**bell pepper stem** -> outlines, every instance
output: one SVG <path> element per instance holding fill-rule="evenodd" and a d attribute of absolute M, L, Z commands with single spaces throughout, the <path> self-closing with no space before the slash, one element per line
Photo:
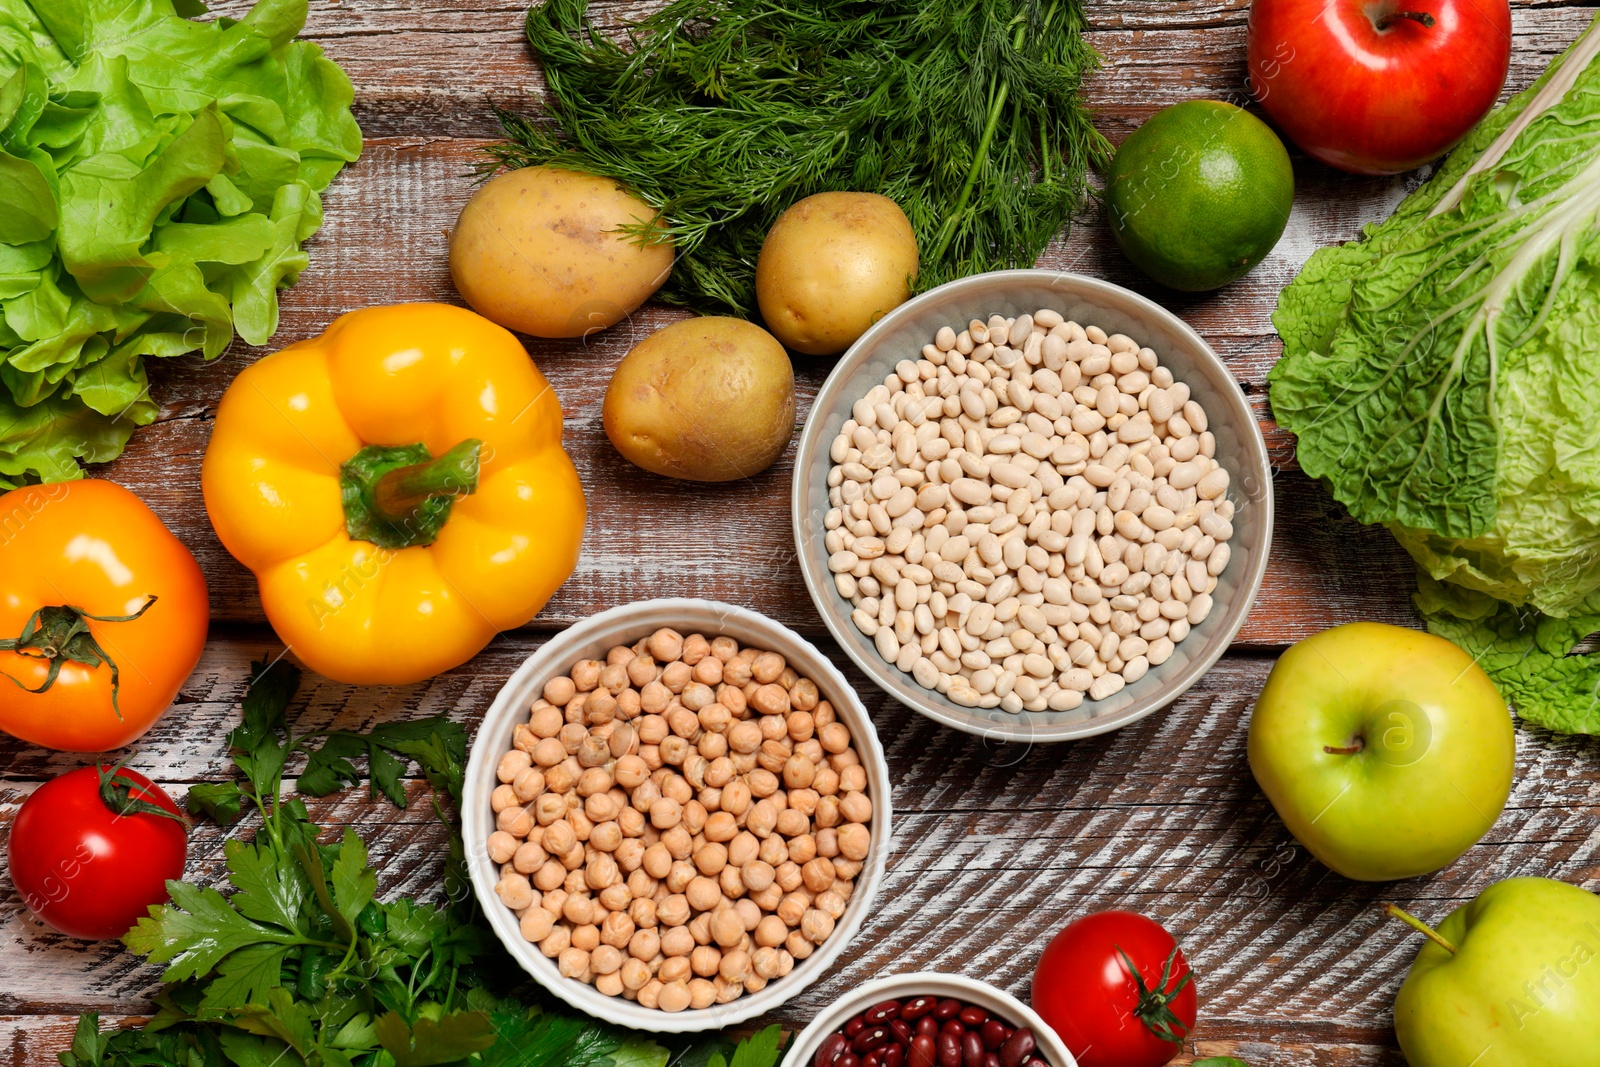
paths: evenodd
<path fill-rule="evenodd" d="M 1386 915 L 1399 920 L 1421 933 L 1452 955 L 1457 953 L 1457 948 L 1435 930 L 1419 919 L 1395 905 L 1391 903 L 1386 903 L 1382 906 Z"/>
<path fill-rule="evenodd" d="M 429 499 L 446 496 L 457 498 L 472 493 L 477 485 L 482 441 L 468 439 L 432 460 L 390 470 L 379 478 L 373 490 L 373 502 L 379 515 L 392 521 L 404 521 Z"/>
<path fill-rule="evenodd" d="M 470 438 L 434 457 L 423 443 L 401 446 L 372 445 L 363 449 L 343 464 L 340 474 L 347 532 L 353 540 L 365 541 L 390 551 L 433 544 L 444 527 L 454 501 L 477 491 L 482 441 Z"/>

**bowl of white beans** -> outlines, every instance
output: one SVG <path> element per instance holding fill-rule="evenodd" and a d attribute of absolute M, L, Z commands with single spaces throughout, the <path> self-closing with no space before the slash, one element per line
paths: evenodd
<path fill-rule="evenodd" d="M 931 290 L 886 314 L 844 354 L 819 393 L 799 444 L 792 493 L 792 518 L 801 570 L 822 619 L 848 656 L 884 691 L 939 723 L 999 741 L 1066 741 L 1115 730 L 1171 704 L 1217 662 L 1243 625 L 1265 574 L 1272 529 L 1271 467 L 1259 427 L 1240 386 L 1217 354 L 1179 318 L 1138 294 L 1097 279 L 1045 269 L 975 275 Z"/>

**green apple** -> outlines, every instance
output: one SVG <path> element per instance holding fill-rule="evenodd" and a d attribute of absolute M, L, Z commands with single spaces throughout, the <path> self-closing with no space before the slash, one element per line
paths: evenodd
<path fill-rule="evenodd" d="M 1508 707 L 1485 672 L 1457 645 L 1423 632 L 1376 623 L 1353 623 L 1329 629 L 1291 647 L 1276 663 L 1258 699 L 1249 729 L 1248 758 L 1256 780 L 1292 834 L 1326 865 L 1349 878 L 1370 881 L 1401 879 L 1436 871 L 1459 857 L 1493 825 L 1508 798 L 1514 766 L 1515 736 Z"/>
<path fill-rule="evenodd" d="M 1600 1063 L 1600 897 L 1574 886 L 1544 878 L 1521 877 L 1495 883 L 1444 919 L 1435 933 L 1398 909 L 1390 910 L 1429 934 L 1395 1000 L 1395 1027 L 1401 1049 L 1411 1067 L 1590 1067 Z"/>

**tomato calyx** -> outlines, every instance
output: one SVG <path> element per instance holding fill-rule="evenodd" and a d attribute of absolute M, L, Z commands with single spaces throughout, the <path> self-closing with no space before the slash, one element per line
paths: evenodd
<path fill-rule="evenodd" d="M 1155 990 L 1150 989 L 1126 952 L 1119 946 L 1113 946 L 1136 985 L 1139 997 L 1133 1013 L 1153 1035 L 1164 1041 L 1181 1046 L 1190 1029 L 1171 1009 L 1170 1004 L 1192 980 L 1192 972 L 1186 973 L 1168 989 L 1180 950 L 1175 946 L 1164 962 L 1162 974 Z"/>
<path fill-rule="evenodd" d="M 155 815 L 173 820 L 187 828 L 192 824 L 184 816 L 134 794 L 136 788 L 143 790 L 139 783 L 119 775 L 129 757 L 125 757 L 112 766 L 97 765 L 96 769 L 99 776 L 99 798 L 110 811 L 119 816 L 129 816 L 139 814 Z"/>
<path fill-rule="evenodd" d="M 159 598 L 152 593 L 135 613 L 121 616 L 95 615 L 71 605 L 49 606 L 38 609 L 28 619 L 19 638 L 0 639 L 0 651 L 11 651 L 23 656 L 49 661 L 49 671 L 44 681 L 38 688 L 30 688 L 8 673 L 0 672 L 19 687 L 30 693 L 41 694 L 51 689 L 57 680 L 63 665 L 69 661 L 93 670 L 103 665 L 110 667 L 112 708 L 120 721 L 122 717 L 118 703 L 120 680 L 118 665 L 99 643 L 88 626 L 88 622 L 123 623 L 138 620 Z"/>

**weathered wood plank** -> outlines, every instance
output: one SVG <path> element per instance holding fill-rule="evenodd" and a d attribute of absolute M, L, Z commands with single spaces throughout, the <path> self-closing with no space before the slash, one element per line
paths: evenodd
<path fill-rule="evenodd" d="M 1498 878 L 1537 872 L 1592 886 L 1600 882 L 1600 839 L 1592 819 L 1600 794 L 1590 741 L 1519 731 L 1518 779 L 1509 809 L 1482 844 L 1439 875 L 1385 886 L 1352 884 L 1321 867 L 1290 839 L 1249 777 L 1243 742 L 1250 708 L 1272 658 L 1233 655 L 1169 710 L 1110 736 L 1057 746 L 997 745 L 942 729 L 863 688 L 889 758 L 896 816 L 895 850 L 877 912 L 842 965 L 780 1015 L 795 1025 L 850 986 L 879 973 L 917 968 L 960 970 L 1023 994 L 1046 935 L 1068 919 L 1106 907 L 1125 907 L 1158 917 L 1181 938 L 1201 978 L 1205 1018 L 1199 1036 L 1221 1048 L 1252 1049 L 1283 1036 L 1319 1064 L 1383 1063 L 1388 1006 L 1415 949 L 1404 930 L 1382 920 L 1375 903 L 1394 898 L 1435 919 Z M 13 889 L 0 889 L 0 966 L 11 980 L 0 994 L 0 1013 L 52 1015 L 67 1006 L 122 1012 L 142 1010 L 155 976 L 112 945 L 86 946 L 55 937 L 22 912 Z M 251 659 L 279 651 L 264 629 L 228 630 L 211 644 L 180 705 L 145 739 L 135 765 L 171 786 L 224 774 L 223 743 Z M 467 666 L 428 683 L 393 690 L 355 689 L 310 676 L 292 715 L 297 727 L 352 726 L 446 710 L 470 726 L 515 665 L 543 639 L 513 634 Z M 352 824 L 368 839 L 381 870 L 382 892 L 437 896 L 444 832 L 425 804 L 426 784 L 411 782 L 412 807 L 402 813 L 357 792 L 311 803 L 313 816 L 333 829 Z M 41 778 L 73 766 L 78 759 L 0 743 L 0 848 L 16 807 Z M 188 877 L 208 884 L 222 879 L 222 832 L 202 824 L 194 832 Z"/>

